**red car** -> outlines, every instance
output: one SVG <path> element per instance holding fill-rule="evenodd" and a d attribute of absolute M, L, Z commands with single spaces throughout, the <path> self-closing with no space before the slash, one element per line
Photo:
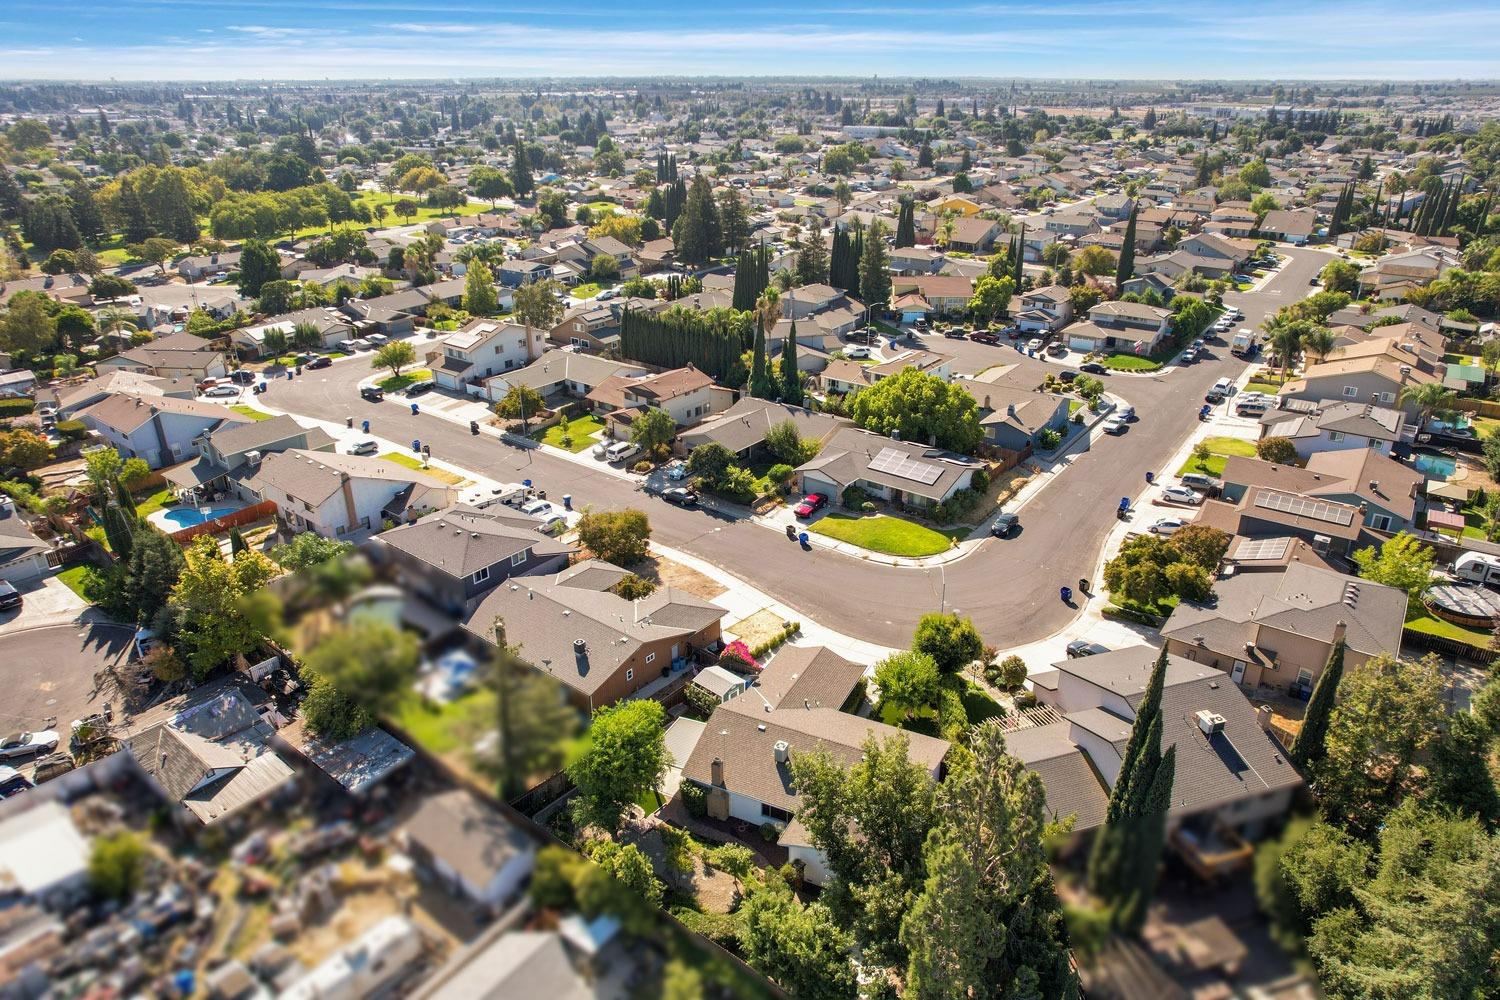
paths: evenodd
<path fill-rule="evenodd" d="M 804 497 L 802 501 L 794 510 L 795 515 L 800 518 L 808 518 L 828 504 L 828 496 L 818 493 L 812 493 Z"/>

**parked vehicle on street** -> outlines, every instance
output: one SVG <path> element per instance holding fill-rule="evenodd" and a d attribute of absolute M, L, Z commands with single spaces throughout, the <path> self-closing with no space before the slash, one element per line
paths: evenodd
<path fill-rule="evenodd" d="M 246 386 L 254 384 L 260 376 L 258 373 L 245 369 L 240 369 L 231 373 L 229 377 L 230 381 L 237 385 Z"/>
<path fill-rule="evenodd" d="M 351 455 L 373 455 L 378 453 L 379 449 L 378 443 L 372 439 L 365 439 L 356 442 L 347 449 L 347 453 Z"/>
<path fill-rule="evenodd" d="M 1019 515 L 1011 513 L 1001 513 L 992 524 L 990 531 L 993 536 L 1002 538 L 1007 537 L 1019 526 Z"/>
<path fill-rule="evenodd" d="M 801 502 L 794 510 L 794 514 L 799 518 L 808 518 L 827 505 L 829 497 L 820 493 L 812 493 L 805 496 Z"/>
<path fill-rule="evenodd" d="M 699 500 L 698 493 L 683 487 L 674 487 L 664 490 L 661 494 L 662 499 L 676 506 L 687 507 L 695 506 Z"/>
<path fill-rule="evenodd" d="M 0 799 L 10 798 L 34 787 L 33 783 L 18 772 L 15 768 L 7 766 L 0 766 Z"/>
<path fill-rule="evenodd" d="M 1104 419 L 1103 428 L 1104 432 L 1109 434 L 1116 435 L 1123 434 L 1129 427 L 1130 421 L 1118 414 L 1114 414 Z"/>
<path fill-rule="evenodd" d="M 8 581 L 0 580 L 0 610 L 7 610 L 22 607 L 23 599 L 19 591 Z"/>
<path fill-rule="evenodd" d="M 54 730 L 44 730 L 33 732 L 15 732 L 0 739 L 0 759 L 11 759 L 55 752 L 60 741 L 59 734 Z"/>
<path fill-rule="evenodd" d="M 333 360 L 330 356 L 322 355 L 313 358 L 306 366 L 312 370 L 317 370 L 331 367 Z"/>
<path fill-rule="evenodd" d="M 378 402 L 384 400 L 384 390 L 377 386 L 365 386 L 360 389 L 360 396 L 364 399 L 370 401 Z"/>
<path fill-rule="evenodd" d="M 997 335 L 987 330 L 977 330 L 968 335 L 968 339 L 974 342 L 990 345 L 995 345 L 999 343 L 999 339 Z"/>
<path fill-rule="evenodd" d="M 1233 388 L 1233 381 L 1228 378 L 1220 378 L 1209 390 L 1204 397 L 1206 402 L 1213 403 L 1218 403 L 1227 398 Z"/>
<path fill-rule="evenodd" d="M 1095 362 L 1087 362 L 1079 366 L 1079 371 L 1093 375 L 1109 375 L 1109 369 L 1101 363 Z"/>
<path fill-rule="evenodd" d="M 1045 347 L 1043 340 L 1040 338 L 1032 338 L 1026 345 L 1027 352 L 1035 352 L 1040 351 Z"/>

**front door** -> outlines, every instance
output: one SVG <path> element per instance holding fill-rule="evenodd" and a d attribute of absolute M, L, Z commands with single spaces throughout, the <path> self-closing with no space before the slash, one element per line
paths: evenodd
<path fill-rule="evenodd" d="M 1232 672 L 1232 679 L 1237 685 L 1243 682 L 1246 669 L 1246 661 L 1235 660 Z"/>

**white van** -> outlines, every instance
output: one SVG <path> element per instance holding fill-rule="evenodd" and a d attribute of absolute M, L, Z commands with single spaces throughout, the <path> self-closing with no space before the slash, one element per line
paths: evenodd
<path fill-rule="evenodd" d="M 613 463 L 623 462 L 640 453 L 640 447 L 633 442 L 623 441 L 610 445 L 605 452 L 605 457 L 608 462 Z"/>
<path fill-rule="evenodd" d="M 1469 552 L 1460 556 L 1451 567 L 1451 572 L 1456 579 L 1489 585 L 1500 583 L 1500 557 L 1476 552 Z"/>

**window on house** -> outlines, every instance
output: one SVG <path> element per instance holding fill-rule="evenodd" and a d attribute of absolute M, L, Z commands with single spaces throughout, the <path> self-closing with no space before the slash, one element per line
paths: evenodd
<path fill-rule="evenodd" d="M 1368 442 L 1368 447 L 1373 450 L 1379 452 L 1383 451 L 1386 442 L 1374 439 L 1370 439 Z"/>
<path fill-rule="evenodd" d="M 1394 393 L 1388 392 L 1382 392 L 1380 395 L 1380 401 L 1384 403 L 1389 403 L 1394 402 L 1396 397 Z"/>
<path fill-rule="evenodd" d="M 790 822 L 793 817 L 789 811 L 765 803 L 761 803 L 761 816 L 785 822 Z"/>
<path fill-rule="evenodd" d="M 1298 672 L 1298 678 L 1297 682 L 1299 686 L 1306 688 L 1312 685 L 1313 676 L 1311 671 L 1305 668 L 1301 668 Z"/>
<path fill-rule="evenodd" d="M 1329 434 L 1329 440 L 1335 443 L 1342 442 L 1345 436 L 1343 432 L 1331 431 Z"/>
<path fill-rule="evenodd" d="M 633 668 L 627 668 L 625 677 L 628 683 L 633 680 Z"/>
<path fill-rule="evenodd" d="M 1342 390 L 1343 396 L 1350 398 L 1356 398 L 1358 391 L 1356 386 L 1344 386 Z"/>
<path fill-rule="evenodd" d="M 1376 530 L 1385 531 L 1390 530 L 1392 519 L 1389 515 L 1373 515 L 1370 520 L 1370 527 Z"/>
<path fill-rule="evenodd" d="M 512 566 L 518 566 L 524 563 L 530 555 L 530 550 L 528 549 L 517 553 L 512 556 L 510 561 Z"/>
<path fill-rule="evenodd" d="M 490 575 L 490 571 L 488 567 L 484 567 L 474 573 L 471 578 L 472 582 L 476 584 L 486 581 Z"/>
<path fill-rule="evenodd" d="M 645 659 L 645 663 L 649 665 L 649 664 L 653 663 L 656 658 L 656 653 L 649 653 Z"/>
<path fill-rule="evenodd" d="M 336 527 L 336 535 L 342 535 L 346 533 L 346 528 L 343 524 Z"/>

